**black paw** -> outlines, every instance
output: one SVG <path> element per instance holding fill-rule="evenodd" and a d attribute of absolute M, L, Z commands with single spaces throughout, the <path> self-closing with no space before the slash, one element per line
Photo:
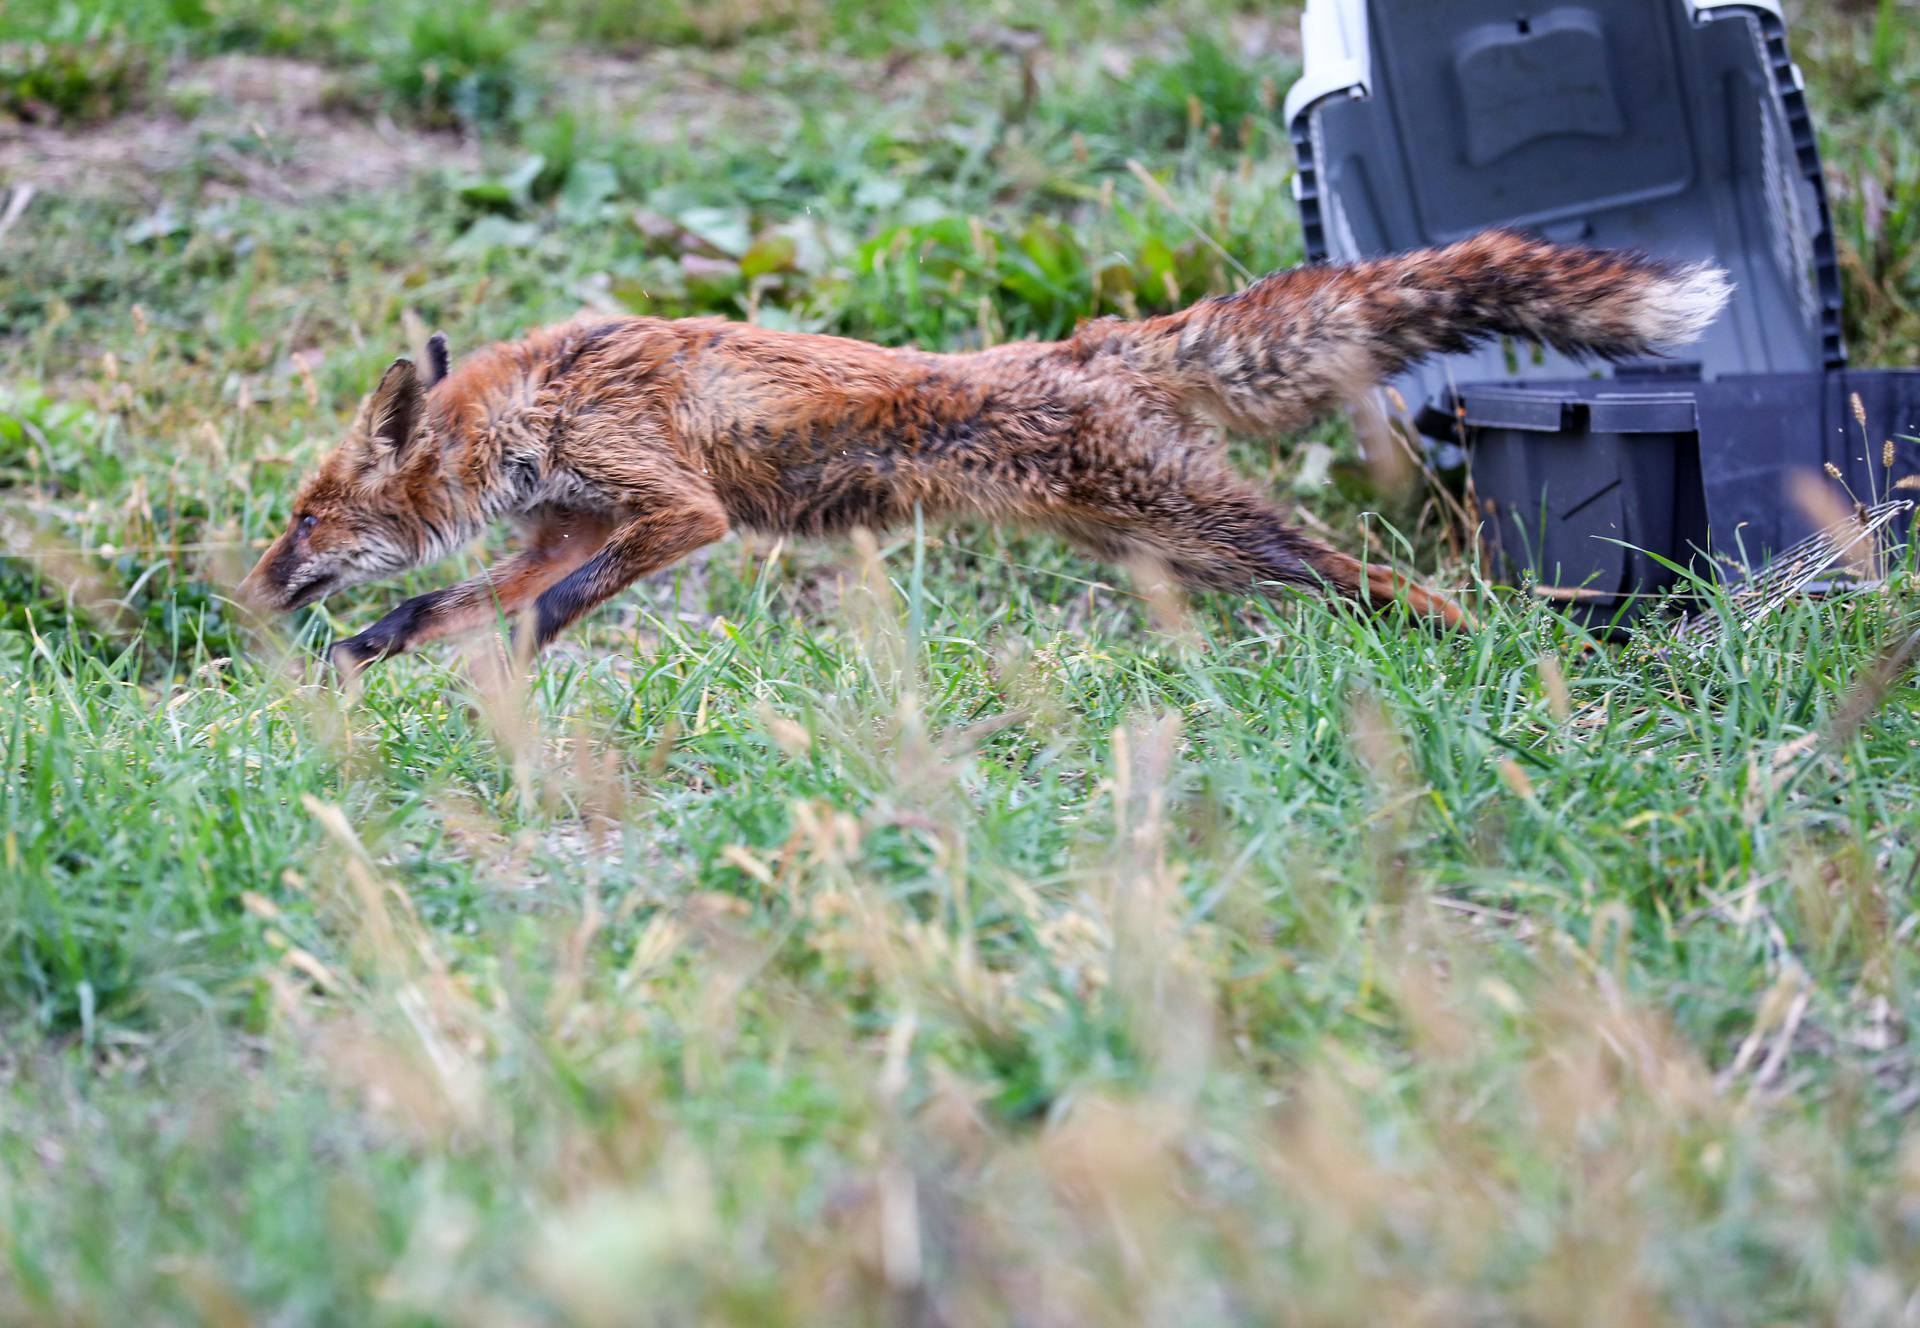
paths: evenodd
<path fill-rule="evenodd" d="M 350 678 L 356 676 L 369 665 L 401 652 L 405 647 L 404 640 L 394 633 L 382 630 L 380 623 L 344 641 L 336 642 L 328 651 L 329 662 L 344 675 Z"/>
<path fill-rule="evenodd" d="M 418 637 L 446 592 L 434 592 L 410 599 L 360 633 L 334 645 L 328 652 L 330 661 L 348 677 L 353 677 L 371 663 L 405 652 Z"/>
<path fill-rule="evenodd" d="M 335 643 L 326 652 L 327 661 L 337 673 L 349 681 L 355 678 L 372 662 L 374 657 L 364 652 L 357 637 L 348 640 Z"/>

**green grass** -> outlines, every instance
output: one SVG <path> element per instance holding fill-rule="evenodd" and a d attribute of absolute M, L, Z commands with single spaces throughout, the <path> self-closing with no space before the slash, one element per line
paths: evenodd
<path fill-rule="evenodd" d="M 127 39 L 122 31 L 96 17 L 89 19 L 69 8 L 20 40 L 0 41 L 0 112 L 12 118 L 34 121 L 99 120 L 128 109 L 145 87 L 150 74 L 150 54 Z"/>
<path fill-rule="evenodd" d="M 716 312 L 894 342 L 961 347 L 1184 302 L 1234 281 L 1196 225 L 1257 271 L 1300 255 L 1272 95 L 1293 71 L 1242 44 L 1258 15 L 1211 1 L 1052 7 L 800 4 L 309 7 L 118 2 L 89 10 L 154 81 L 232 51 L 326 62 L 359 113 L 477 139 L 479 163 L 381 192 L 237 195 L 198 159 L 125 196 L 43 191 L 0 244 L 0 1322 L 570 1323 L 1898 1323 L 1919 1276 L 1915 920 L 1920 914 L 1920 689 L 1879 661 L 1915 627 L 1912 557 L 1878 594 L 1801 604 L 1692 658 L 1648 659 L 1482 580 L 1431 504 L 1369 490 L 1341 425 L 1319 429 L 1348 482 L 1299 494 L 1347 547 L 1386 547 L 1468 593 L 1489 629 L 1459 640 L 1310 603 L 1198 599 L 1172 624 L 1107 570 L 1046 541 L 985 530 L 896 531 L 877 546 L 734 543 L 637 590 L 503 689 L 454 650 L 393 663 L 349 702 L 319 673 L 312 650 L 406 593 L 472 570 L 485 551 L 308 612 L 279 641 L 250 634 L 223 597 L 409 328 L 446 327 L 458 349 L 596 304 L 666 315 Z M 1891 5 L 1800 33 L 1842 218 L 1855 348 L 1881 364 L 1917 359 L 1915 38 Z M 1299 440 L 1248 440 L 1241 459 L 1275 493 L 1295 493 Z M 53 7 L 8 6 L 0 38 L 31 37 Z"/>

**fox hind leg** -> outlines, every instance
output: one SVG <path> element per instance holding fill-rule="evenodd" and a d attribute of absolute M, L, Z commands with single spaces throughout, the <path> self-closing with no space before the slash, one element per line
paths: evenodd
<path fill-rule="evenodd" d="M 1244 591 L 1275 583 L 1312 590 L 1329 590 L 1347 600 L 1381 608 L 1403 596 L 1411 608 L 1450 627 L 1472 626 L 1470 618 L 1449 600 L 1380 564 L 1368 564 L 1320 544 L 1283 518 L 1273 505 L 1235 476 L 1215 471 L 1192 483 L 1159 490 L 1150 500 L 1106 504 L 1094 513 L 1081 512 L 1061 525 L 1064 532 L 1104 557 L 1155 561 L 1189 589 Z"/>

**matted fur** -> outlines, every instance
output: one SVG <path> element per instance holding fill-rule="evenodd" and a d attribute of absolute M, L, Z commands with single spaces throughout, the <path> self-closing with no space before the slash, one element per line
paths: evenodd
<path fill-rule="evenodd" d="M 1516 234 L 1492 231 L 1452 246 L 1353 265 L 1300 267 L 1161 318 L 1090 323 L 1065 342 L 1011 344 L 966 354 L 937 354 L 708 319 L 584 318 L 483 350 L 448 370 L 444 342 L 434 343 L 427 383 L 405 359 L 390 368 L 346 439 L 299 488 L 292 527 L 267 551 L 241 588 L 252 601 L 283 610 L 447 554 L 504 516 L 528 527 L 527 548 L 484 576 L 410 601 L 335 649 L 349 668 L 531 609 L 538 644 L 639 578 L 738 528 L 805 535 L 890 526 L 912 516 L 1015 522 L 1056 532 L 1108 559 L 1157 564 L 1191 587 L 1248 591 L 1263 583 L 1327 590 L 1363 602 L 1405 598 L 1417 611 L 1459 626 L 1460 609 L 1381 566 L 1366 566 L 1305 536 L 1227 464 L 1219 426 L 1273 433 L 1299 428 L 1422 357 L 1502 334 L 1537 340 L 1580 356 L 1633 357 L 1698 336 L 1726 303 L 1725 275 L 1627 253 L 1555 245 Z"/>

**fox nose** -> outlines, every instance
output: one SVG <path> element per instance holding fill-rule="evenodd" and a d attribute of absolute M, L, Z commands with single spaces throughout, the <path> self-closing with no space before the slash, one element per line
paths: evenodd
<path fill-rule="evenodd" d="M 256 612 L 270 612 L 285 609 L 287 596 L 283 570 L 276 565 L 277 550 L 270 549 L 235 588 L 234 598 L 245 607 Z"/>
<path fill-rule="evenodd" d="M 258 612 L 282 612 L 291 607 L 289 590 L 301 568 L 301 561 L 290 540 L 283 536 L 266 549 L 251 570 L 235 589 L 235 600 Z"/>
<path fill-rule="evenodd" d="M 267 590 L 260 575 L 260 570 L 256 568 L 244 577 L 234 590 L 234 599 L 243 606 L 254 611 L 265 611 L 272 607 Z"/>

